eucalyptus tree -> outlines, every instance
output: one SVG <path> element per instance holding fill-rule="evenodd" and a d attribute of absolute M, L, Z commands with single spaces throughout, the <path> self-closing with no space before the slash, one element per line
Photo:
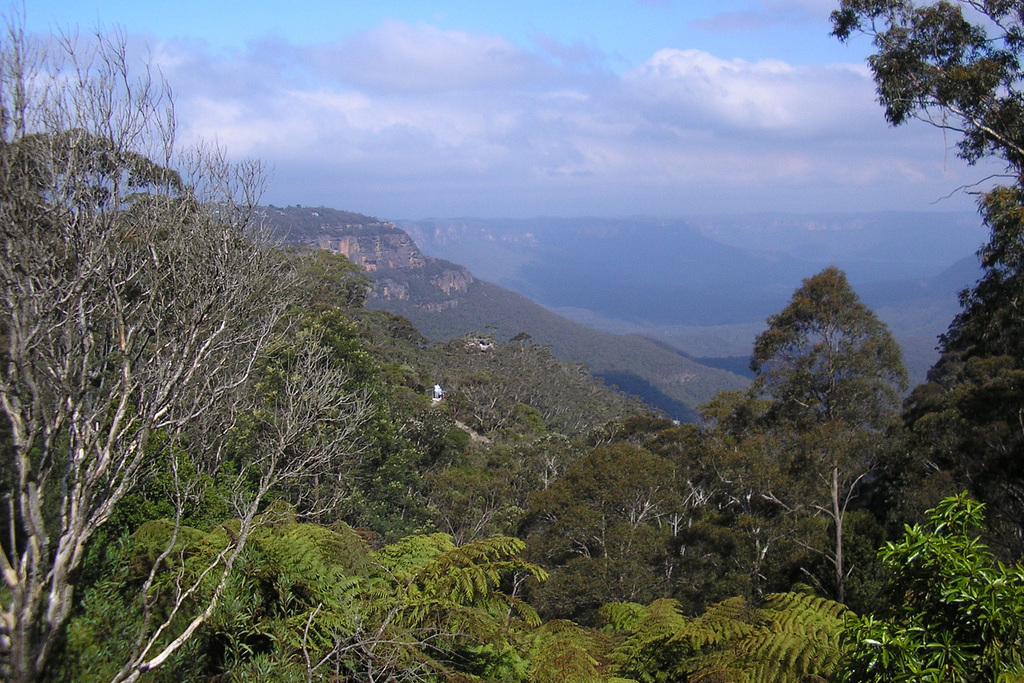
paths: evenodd
<path fill-rule="evenodd" d="M 733 452 L 745 454 L 727 477 L 748 488 L 738 494 L 757 497 L 790 515 L 801 517 L 808 513 L 828 519 L 832 529 L 831 548 L 823 552 L 833 569 L 835 598 L 843 602 L 848 571 L 844 557 L 844 523 L 859 486 L 877 462 L 884 433 L 897 414 L 901 392 L 907 382 L 900 349 L 883 322 L 859 300 L 842 271 L 832 266 L 805 280 L 783 310 L 767 319 L 767 329 L 756 338 L 751 366 L 756 376 L 747 393 L 722 396 L 720 404 L 710 405 L 708 415 L 717 418 L 710 435 L 721 437 Z"/>
<path fill-rule="evenodd" d="M 1017 183 L 1024 166 L 1024 101 L 1021 96 L 1021 53 L 1024 48 L 1024 11 L 1017 0 L 941 0 L 921 3 L 910 0 L 842 0 L 832 15 L 833 34 L 844 42 L 861 33 L 871 37 L 877 50 L 868 60 L 888 122 L 896 126 L 917 118 L 960 135 L 958 147 L 961 156 L 972 163 L 991 155 L 1004 161 Z"/>
<path fill-rule="evenodd" d="M 203 484 L 217 480 L 233 515 L 240 519 L 232 542 L 213 555 L 202 574 L 224 585 L 253 525 L 262 495 L 293 474 L 320 471 L 309 430 L 296 425 L 352 418 L 358 411 L 331 387 L 335 376 L 322 373 L 317 345 L 311 343 L 288 364 L 274 401 L 258 412 L 246 384 L 264 349 L 272 342 L 287 304 L 282 259 L 258 224 L 255 208 L 263 183 L 260 163 L 229 164 L 216 149 L 177 150 L 172 102 L 166 85 L 131 69 L 122 39 L 33 39 L 11 22 L 0 44 L 0 412 L 6 435 L 0 481 L 5 503 L 0 558 L 0 669 L 5 680 L 41 680 L 68 621 L 75 584 L 89 542 L 131 492 L 148 480 L 170 501 L 174 531 L 139 591 L 142 605 L 159 568 L 174 567 L 176 535 L 188 507 L 201 497 Z M 198 612 L 185 613 L 199 583 L 177 583 L 171 609 L 165 614 L 146 613 L 135 648 L 116 679 L 130 680 L 164 662 L 209 616 L 219 591 Z M 232 470 L 222 469 L 233 424 L 242 413 L 263 415 L 258 448 Z"/>
<path fill-rule="evenodd" d="M 963 0 L 919 3 L 908 0 L 843 0 L 832 15 L 833 33 L 844 42 L 861 33 L 873 39 L 876 51 L 868 60 L 887 119 L 896 126 L 917 117 L 957 135 L 959 155 L 972 163 L 988 158 L 1005 164 L 1005 184 L 979 194 L 982 218 L 992 237 L 979 253 L 985 273 L 974 288 L 961 294 L 963 309 L 940 342 L 941 358 L 930 374 L 928 383 L 914 391 L 906 419 L 920 446 L 918 468 L 911 479 L 918 479 L 936 466 L 953 474 L 961 485 L 989 504 L 988 522 L 1009 554 L 1017 557 L 1024 549 L 1024 477 L 1020 476 L 1024 442 L 1019 418 L 1024 407 L 1023 318 L 1018 305 L 1024 289 L 1020 243 L 1024 227 L 1024 97 L 1021 87 L 1024 44 L 1024 6 L 1017 0 Z"/>
<path fill-rule="evenodd" d="M 829 558 L 834 569 L 836 597 L 841 602 L 845 599 L 844 520 L 859 483 L 871 470 L 879 452 L 879 439 L 896 415 L 907 377 L 900 349 L 884 323 L 860 301 L 841 270 L 832 266 L 805 280 L 783 311 L 768 318 L 768 329 L 757 337 L 750 368 L 757 374 L 750 391 L 768 402 L 762 420 L 768 430 L 781 432 L 795 457 L 793 475 L 807 487 L 783 505 L 807 505 L 830 520 L 833 530 L 833 546 Z"/>

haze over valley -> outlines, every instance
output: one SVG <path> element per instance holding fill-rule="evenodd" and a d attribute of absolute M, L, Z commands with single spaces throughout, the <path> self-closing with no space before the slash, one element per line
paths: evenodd
<path fill-rule="evenodd" d="M 918 120 L 894 129 L 884 120 L 866 58 L 874 51 L 867 37 L 842 42 L 829 35 L 834 0 L 735 1 L 706 3 L 617 0 L 576 13 L 563 4 L 528 3 L 498 10 L 488 4 L 383 2 L 340 7 L 312 0 L 284 14 L 270 5 L 221 3 L 216 16 L 196 22 L 210 8 L 191 0 L 134 4 L 38 0 L 25 17 L 29 32 L 45 34 L 68 24 L 87 31 L 97 20 L 124 27 L 127 57 L 144 61 L 172 83 L 180 143 L 216 142 L 232 158 L 259 158 L 272 176 L 260 203 L 331 207 L 397 222 L 427 255 L 460 264 L 480 280 L 508 288 L 566 318 L 601 331 L 642 335 L 671 349 L 744 374 L 752 340 L 804 278 L 834 263 L 899 337 L 915 382 L 935 358 L 935 341 L 957 310 L 955 293 L 977 279 L 970 258 L 984 239 L 974 199 L 1003 168 L 985 156 L 972 166 L 954 152 L 955 139 Z"/>
<path fill-rule="evenodd" d="M 980 271 L 974 253 L 984 236 L 976 217 L 967 213 L 768 214 L 666 219 L 539 218 L 524 220 L 448 219 L 391 222 L 355 213 L 322 207 L 267 207 L 264 216 L 291 244 L 312 246 L 348 256 L 376 283 L 367 305 L 403 315 L 427 337 L 438 342 L 467 335 L 488 335 L 501 343 L 521 336 L 548 347 L 563 361 L 580 363 L 608 383 L 681 421 L 696 421 L 699 408 L 720 392 L 747 386 L 753 338 L 765 328 L 766 318 L 780 310 L 803 280 L 834 264 L 845 269 L 864 301 L 888 323 L 903 350 L 912 385 L 921 382 L 937 357 L 936 342 L 958 310 L 958 293 L 975 282 Z"/>
<path fill-rule="evenodd" d="M 765 319 L 783 306 L 803 279 L 832 264 L 843 269 L 864 301 L 886 321 L 901 344 L 913 378 L 919 381 L 936 358 L 935 343 L 958 310 L 958 292 L 974 284 L 980 272 L 975 253 L 987 236 L 977 215 L 969 212 L 897 212 L 848 214 L 736 214 L 673 219 L 540 218 L 520 220 L 455 219 L 402 220 L 397 222 L 427 254 L 464 265 L 479 278 L 507 287 L 568 318 L 606 332 L 646 335 L 708 362 L 732 356 L 731 369 L 745 372 L 754 336 L 764 328 Z"/>

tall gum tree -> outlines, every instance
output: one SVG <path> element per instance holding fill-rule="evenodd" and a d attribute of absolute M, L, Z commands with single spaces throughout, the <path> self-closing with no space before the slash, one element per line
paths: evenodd
<path fill-rule="evenodd" d="M 1024 552 L 1024 420 L 1024 316 L 1019 307 L 1024 288 L 1020 240 L 1024 227 L 1024 94 L 1021 89 L 1024 42 L 1024 6 L 1017 0 L 967 0 L 917 3 L 909 0 L 843 0 L 832 15 L 833 33 L 844 42 L 861 33 L 871 38 L 877 51 L 868 59 L 887 120 L 895 126 L 917 117 L 959 135 L 958 154 L 971 163 L 987 158 L 1004 162 L 1006 182 L 978 196 L 983 220 L 990 230 L 990 241 L 979 253 L 985 273 L 973 289 L 961 293 L 963 309 L 940 342 L 941 356 L 925 384 L 914 391 L 905 417 L 918 445 L 918 463 L 910 465 L 914 480 L 937 468 L 950 473 L 988 505 L 987 523 L 998 548 L 1014 558 Z"/>
<path fill-rule="evenodd" d="M 783 310 L 767 319 L 768 328 L 756 338 L 751 366 L 756 376 L 746 396 L 733 396 L 725 414 L 718 410 L 721 427 L 745 435 L 736 447 L 752 454 L 756 494 L 797 516 L 809 513 L 822 516 L 832 524 L 833 538 L 830 550 L 824 553 L 833 568 L 835 597 L 844 602 L 848 571 L 844 558 L 844 521 L 859 484 L 875 465 L 883 433 L 896 416 L 901 393 L 907 381 L 899 347 L 885 325 L 858 298 L 841 270 L 831 266 L 804 281 Z M 727 423 L 740 418 L 742 425 Z"/>
<path fill-rule="evenodd" d="M 1024 102 L 1021 98 L 1021 51 L 1024 46 L 1024 11 L 1016 0 L 944 0 L 921 3 L 910 0 L 842 0 L 832 15 L 833 34 L 844 42 L 861 33 L 871 37 L 877 50 L 868 60 L 887 119 L 894 126 L 917 118 L 960 135 L 959 154 L 971 163 L 992 155 L 1005 161 L 1011 173 L 1018 177 L 1024 167 Z"/>

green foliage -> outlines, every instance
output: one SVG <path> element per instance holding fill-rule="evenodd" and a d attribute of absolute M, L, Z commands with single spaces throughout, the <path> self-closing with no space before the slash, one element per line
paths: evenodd
<path fill-rule="evenodd" d="M 617 600 L 651 600 L 667 591 L 664 572 L 667 542 L 672 533 L 665 519 L 681 507 L 674 483 L 673 467 L 669 461 L 630 444 L 618 443 L 598 448 L 569 467 L 563 477 L 530 497 L 523 532 L 527 533 L 531 555 L 550 568 L 559 568 L 557 575 L 539 589 L 536 597 L 546 615 L 592 621 L 596 610 L 602 603 Z"/>
<path fill-rule="evenodd" d="M 602 616 L 608 621 L 610 630 L 624 633 L 625 637 L 612 654 L 618 673 L 644 683 L 660 683 L 664 681 L 683 680 L 688 674 L 688 670 L 682 662 L 693 657 L 697 653 L 686 636 L 676 639 L 675 635 L 685 629 L 689 621 L 678 609 L 677 602 L 663 598 L 645 607 L 635 603 L 605 605 L 601 610 Z"/>
<path fill-rule="evenodd" d="M 843 0 L 832 15 L 833 33 L 843 41 L 861 32 L 873 38 L 876 51 L 868 60 L 887 119 L 896 126 L 915 116 L 958 135 L 959 156 L 973 163 L 989 156 L 1005 164 L 1011 183 L 980 194 L 979 205 L 992 237 L 979 253 L 986 272 L 974 288 L 961 294 L 963 309 L 942 339 L 940 360 L 910 399 L 906 419 L 912 431 L 913 455 L 904 467 L 903 497 L 934 500 L 936 493 L 965 489 L 988 505 L 988 531 L 999 553 L 1016 558 L 1024 547 L 1024 488 L 1019 465 L 1024 448 L 1019 422 L 1022 402 L 1021 350 L 1022 326 L 1019 304 L 1022 288 L 1022 174 L 1024 167 L 1024 98 L 1021 91 L 1024 21 L 1019 2 L 1007 0 L 946 0 L 917 3 L 910 0 Z M 934 476 L 937 464 L 942 478 Z"/>
<path fill-rule="evenodd" d="M 407 643 L 388 655 L 396 660 L 385 665 L 398 670 L 414 662 L 436 672 L 455 671 L 486 673 L 498 680 L 526 666 L 515 633 L 517 629 L 539 625 L 539 619 L 533 609 L 517 598 L 499 590 L 502 583 L 515 576 L 544 580 L 546 572 L 518 557 L 525 544 L 518 539 L 496 537 L 456 547 L 443 533 L 408 538 L 374 553 L 383 573 L 375 573 L 371 590 L 372 600 L 366 605 L 383 628 L 376 637 L 391 642 Z"/>
<path fill-rule="evenodd" d="M 456 547 L 449 535 L 441 533 L 434 533 L 409 536 L 386 546 L 375 552 L 375 556 L 377 560 L 384 569 L 391 572 L 406 572 L 427 565 L 445 552 L 452 550 Z"/>
<path fill-rule="evenodd" d="M 333 667 L 361 677 L 363 671 L 422 672 L 426 675 L 459 676 L 458 672 L 495 672 L 503 668 L 520 669 L 526 667 L 511 629 L 514 624 L 538 625 L 536 613 L 526 604 L 498 589 L 506 578 L 519 573 L 543 580 L 542 570 L 517 558 L 524 545 L 516 539 L 496 538 L 457 547 L 443 533 L 410 537 L 371 553 L 365 542 L 344 527 L 332 531 L 316 525 L 285 521 L 261 535 L 246 573 L 250 585 L 234 594 L 243 599 L 248 595 L 263 595 L 263 603 L 246 607 L 242 601 L 221 612 L 230 625 L 221 637 L 251 655 L 263 655 L 293 666 L 309 657 L 329 664 L 322 675 Z M 251 658 L 243 655 L 234 663 L 252 667 Z"/>
<path fill-rule="evenodd" d="M 398 580 L 408 584 L 408 592 L 405 597 L 415 609 L 431 609 L 439 605 L 446 607 L 458 605 L 480 608 L 493 615 L 507 614 L 510 609 L 515 609 L 525 621 L 534 625 L 539 623 L 535 613 L 526 604 L 494 591 L 500 584 L 503 577 L 509 573 L 523 572 L 540 581 L 547 577 L 543 569 L 517 558 L 525 546 L 523 541 L 510 537 L 495 537 L 456 547 L 445 534 L 433 534 L 425 537 L 417 536 L 404 539 L 397 544 L 384 548 L 376 554 L 387 571 Z M 414 612 L 413 621 L 422 621 L 424 613 Z"/>
<path fill-rule="evenodd" d="M 849 619 L 843 639 L 848 652 L 842 680 L 849 682 L 968 682 L 1024 680 L 1024 567 L 1008 567 L 995 561 L 990 551 L 976 537 L 983 524 L 983 506 L 962 494 L 945 500 L 930 513 L 928 526 L 907 526 L 900 541 L 887 543 L 879 554 L 892 574 L 890 591 L 894 604 L 890 614 L 882 618 L 871 615 Z"/>
<path fill-rule="evenodd" d="M 360 268 L 342 255 L 333 254 L 328 251 L 316 249 L 293 249 L 284 252 L 298 276 L 296 300 L 301 302 L 305 308 L 334 307 L 347 308 L 362 307 L 372 286 L 372 282 Z"/>
<path fill-rule="evenodd" d="M 611 667 L 605 655 L 610 649 L 610 643 L 607 636 L 596 631 L 584 629 L 569 621 L 553 620 L 546 623 L 531 633 L 529 651 L 532 670 L 528 680 L 532 683 L 561 683 L 565 681 L 577 681 L 584 683 L 612 682 L 620 680 L 610 676 Z"/>
<path fill-rule="evenodd" d="M 1019 311 L 1019 298 L 1024 285 L 1024 255 L 1020 247 L 1024 233 L 1024 188 L 996 188 L 981 200 L 985 219 L 992 229 L 991 242 L 981 250 L 985 274 L 971 291 L 962 293 L 963 309 L 941 341 L 942 357 L 929 374 L 929 383 L 917 388 L 909 399 L 906 420 L 913 434 L 918 459 L 937 464 L 962 486 L 989 507 L 988 523 L 992 538 L 1000 552 L 1014 558 L 1021 553 L 1024 524 L 1024 478 L 1019 464 L 1024 453 L 1024 439 L 1020 427 L 1020 411 L 1024 401 L 1024 318 Z"/>
<path fill-rule="evenodd" d="M 840 659 L 839 639 L 845 608 L 840 604 L 805 593 L 769 594 L 761 605 L 755 606 L 739 597 L 716 603 L 697 618 L 683 617 L 674 601 L 660 600 L 645 608 L 635 605 L 609 605 L 602 609 L 611 629 L 625 631 L 626 636 L 613 655 L 620 673 L 643 683 L 657 683 L 673 681 L 722 681 L 752 683 L 780 681 L 798 682 L 828 678 L 836 669 Z"/>
<path fill-rule="evenodd" d="M 102 574 L 93 566 L 87 567 L 86 575 L 96 581 L 81 587 L 78 608 L 69 625 L 63 655 L 51 673 L 53 680 L 111 681 L 131 657 L 138 635 L 149 621 L 167 621 L 169 627 L 156 641 L 160 648 L 172 640 L 207 602 L 222 564 L 212 561 L 233 539 L 238 520 L 231 520 L 208 531 L 183 526 L 168 519 L 155 519 L 142 524 L 135 532 L 104 548 L 103 557 L 93 554 L 91 559 L 102 563 Z M 168 663 L 149 676 L 152 681 L 174 681 L 208 665 L 209 652 L 195 639 L 174 655 Z M 183 591 L 191 589 L 191 594 L 180 607 L 175 608 L 175 598 Z M 144 588 L 154 564 L 157 569 L 148 588 Z"/>
<path fill-rule="evenodd" d="M 771 609 L 769 626 L 745 639 L 739 646 L 744 663 L 753 669 L 742 679 L 749 681 L 803 681 L 829 679 L 838 668 L 841 661 L 840 637 L 845 609 L 841 604 L 808 594 L 790 593 L 767 596 L 766 609 Z"/>
<path fill-rule="evenodd" d="M 768 318 L 768 329 L 757 337 L 750 368 L 757 373 L 752 392 L 771 400 L 766 420 L 792 421 L 804 427 L 823 421 L 844 422 L 858 427 L 879 428 L 893 414 L 899 402 L 899 393 L 907 381 L 899 347 L 884 324 L 859 299 L 841 270 L 831 267 L 804 281 L 795 292 L 791 301 L 781 312 Z"/>
<path fill-rule="evenodd" d="M 207 625 L 211 635 L 207 645 L 219 669 L 236 673 L 258 665 L 262 661 L 273 662 L 284 669 L 301 662 L 302 653 L 320 653 L 332 650 L 338 633 L 351 632 L 359 626 L 361 594 L 366 590 L 366 577 L 371 567 L 370 550 L 365 540 L 343 524 L 328 528 L 308 523 L 299 523 L 285 508 L 278 508 L 255 535 L 220 608 Z"/>
<path fill-rule="evenodd" d="M 553 356 L 550 348 L 522 339 L 514 343 L 500 344 L 489 335 L 472 335 L 440 344 L 436 349 L 437 375 L 448 394 L 445 401 L 457 419 L 478 432 L 497 436 L 507 441 L 515 441 L 551 430 L 563 433 L 580 433 L 595 428 L 609 420 L 623 417 L 642 408 L 638 402 L 606 388 L 580 365 L 562 362 Z"/>
<path fill-rule="evenodd" d="M 757 374 L 748 393 L 723 395 L 706 407 L 705 416 L 714 421 L 709 431 L 725 467 L 721 469 L 738 499 L 758 496 L 792 519 L 783 524 L 774 524 L 774 535 L 796 535 L 797 530 L 810 531 L 816 536 L 799 538 L 796 543 L 816 551 L 832 568 L 832 579 L 818 580 L 801 558 L 802 569 L 831 590 L 835 598 L 843 603 L 850 566 L 844 556 L 846 518 L 864 480 L 884 451 L 885 430 L 894 426 L 901 391 L 907 384 L 899 347 L 884 324 L 859 300 L 842 271 L 832 266 L 804 280 L 782 312 L 768 318 L 768 328 L 756 338 L 751 367 Z M 807 519 L 809 515 L 828 521 L 830 540 Z M 772 542 L 766 539 L 758 544 L 766 553 Z"/>
<path fill-rule="evenodd" d="M 536 644 L 525 635 L 541 624 L 534 609 L 501 587 L 527 580 L 544 581 L 545 571 L 519 557 L 525 544 L 514 538 L 492 538 L 456 547 L 445 534 L 416 535 L 374 551 L 362 536 L 343 523 L 330 527 L 299 521 L 291 507 L 277 502 L 262 515 L 219 606 L 192 642 L 186 656 L 177 659 L 155 681 L 170 673 L 182 680 L 198 680 L 220 675 L 265 681 L 332 680 L 339 674 L 363 681 L 379 675 L 399 678 L 420 676 L 424 680 L 527 680 L 531 666 L 529 652 Z M 108 680 L 118 668 L 123 650 L 132 644 L 134 622 L 140 614 L 136 589 L 154 556 L 166 548 L 175 528 L 168 521 L 156 520 L 143 525 L 125 545 L 116 570 L 86 592 L 69 632 L 68 653 L 59 672 L 67 680 Z M 157 612 L 164 608 L 166 594 L 200 577 L 205 561 L 223 547 L 236 524 L 229 521 L 208 534 L 188 528 L 178 530 L 172 553 L 180 559 L 156 573 L 156 589 L 146 599 Z M 184 607 L 181 618 L 187 620 L 206 600 L 203 588 Z"/>
<path fill-rule="evenodd" d="M 1024 234 L 1024 189 L 1018 185 L 1011 187 L 998 187 L 983 196 L 980 202 L 983 217 L 991 232 L 990 240 L 979 252 L 984 274 L 972 290 L 963 292 L 961 298 L 964 309 L 954 320 L 947 335 L 942 338 L 943 350 L 947 353 L 956 353 L 971 356 L 1019 356 L 1022 344 L 1020 334 L 1024 321 L 1014 305 L 1014 296 L 1024 285 L 1024 250 L 1021 245 Z"/>
<path fill-rule="evenodd" d="M 90 558 L 92 562 L 102 561 L 102 574 L 94 566 L 86 567 L 102 577 L 78 588 L 76 613 L 70 621 L 62 647 L 43 680 L 62 681 L 81 681 L 85 683 L 105 683 L 114 679 L 126 661 L 131 657 L 142 613 L 138 589 L 141 565 L 133 561 L 133 539 L 125 538 L 118 542 L 104 543 L 102 559 L 94 552 Z M 169 683 L 189 679 L 195 670 L 205 667 L 206 659 L 200 643 L 192 640 L 176 653 L 166 664 L 150 674 L 146 680 L 155 683 Z M 200 539 L 204 536 L 193 530 Z"/>
<path fill-rule="evenodd" d="M 522 508 L 517 505 L 517 499 L 507 472 L 497 468 L 479 468 L 456 466 L 437 472 L 428 473 L 424 478 L 430 508 L 438 527 L 453 537 L 458 544 L 513 532 L 522 516 Z"/>
<path fill-rule="evenodd" d="M 1005 0 L 974 2 L 945 0 L 918 4 L 910 0 L 841 0 L 839 9 L 832 13 L 833 34 L 845 41 L 858 32 L 871 36 L 878 51 L 868 59 L 888 121 L 896 126 L 916 116 L 963 135 L 958 145 L 960 156 L 972 162 L 989 155 L 999 156 L 1019 172 L 1024 162 L 1024 114 L 1020 91 L 1022 38 L 1024 27 L 1018 3 Z"/>
<path fill-rule="evenodd" d="M 293 332 L 262 355 L 252 383 L 257 408 L 244 416 L 232 440 L 237 466 L 244 467 L 264 449 L 288 436 L 296 444 L 281 456 L 295 458 L 300 450 L 335 454 L 324 471 L 290 478 L 296 481 L 276 488 L 272 493 L 296 504 L 305 515 L 318 506 L 320 520 L 342 520 L 356 526 L 367 527 L 391 540 L 418 528 L 427 518 L 417 466 L 421 456 L 407 434 L 406 417 L 392 402 L 393 389 L 381 363 L 368 345 L 354 310 L 320 303 L 312 308 L 293 310 Z M 335 395 L 332 412 L 316 419 L 301 435 L 288 432 L 285 422 L 294 411 L 303 409 L 303 395 L 289 396 L 287 387 L 300 384 L 309 392 Z M 318 288 L 322 277 L 317 269 L 306 271 L 302 287 Z M 328 264 L 347 272 L 347 260 L 336 264 L 333 256 Z M 312 368 L 301 362 L 304 355 L 317 358 Z"/>

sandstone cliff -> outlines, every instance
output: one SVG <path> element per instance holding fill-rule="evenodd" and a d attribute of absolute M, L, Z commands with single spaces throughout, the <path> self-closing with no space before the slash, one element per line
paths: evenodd
<path fill-rule="evenodd" d="M 463 267 L 424 255 L 408 234 L 394 224 L 358 214 L 319 207 L 269 207 L 264 211 L 267 219 L 285 233 L 287 244 L 309 246 L 344 255 L 367 272 L 376 283 L 368 301 L 377 303 L 401 301 L 434 313 L 457 307 L 475 280 L 471 273 Z"/>

